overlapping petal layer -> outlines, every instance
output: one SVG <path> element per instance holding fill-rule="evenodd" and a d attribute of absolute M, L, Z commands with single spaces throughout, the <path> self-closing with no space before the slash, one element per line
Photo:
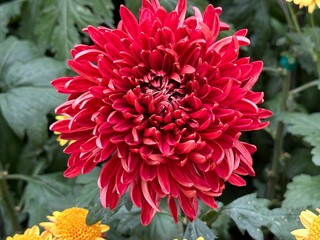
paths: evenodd
<path fill-rule="evenodd" d="M 159 209 L 160 200 L 166 198 L 173 217 L 177 222 L 178 216 L 177 202 L 191 221 L 197 216 L 198 198 L 211 207 L 217 207 L 214 198 L 222 193 L 226 182 L 239 186 L 246 185 L 242 175 L 254 175 L 251 154 L 255 151 L 255 147 L 238 139 L 243 131 L 250 131 L 264 128 L 268 123 L 260 120 L 270 116 L 270 111 L 257 107 L 263 100 L 263 93 L 251 91 L 262 69 L 262 62 L 238 57 L 240 47 L 249 45 L 249 40 L 245 37 L 247 30 L 240 30 L 232 36 L 217 40 L 219 32 L 229 27 L 218 19 L 222 9 L 209 5 L 203 14 L 195 7 L 193 16 L 186 18 L 186 0 L 180 0 L 175 10 L 169 13 L 159 4 L 158 0 L 143 0 L 138 21 L 126 7 L 122 6 L 120 12 L 122 20 L 116 29 L 89 26 L 85 29 L 94 43 L 93 45 L 78 45 L 71 51 L 72 55 L 69 65 L 78 75 L 74 77 L 65 77 L 54 80 L 52 84 L 60 93 L 69 94 L 68 100 L 56 109 L 56 113 L 67 117 L 63 120 L 58 121 L 51 126 L 52 130 L 61 133 L 61 139 L 74 140 L 65 149 L 65 153 L 70 154 L 65 177 L 72 177 L 87 173 L 99 163 L 106 161 L 100 175 L 99 184 L 101 191 L 101 200 L 104 207 L 115 208 L 122 195 L 129 188 L 133 203 L 141 209 L 141 220 L 144 225 L 148 224 Z"/>

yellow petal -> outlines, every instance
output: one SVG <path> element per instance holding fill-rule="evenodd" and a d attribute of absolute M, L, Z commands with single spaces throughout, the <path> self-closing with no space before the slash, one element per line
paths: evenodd
<path fill-rule="evenodd" d="M 62 115 L 58 115 L 54 118 L 57 120 L 63 120 L 69 118 L 68 116 Z"/>
<path fill-rule="evenodd" d="M 30 235 L 34 234 L 35 235 L 39 235 L 40 234 L 40 230 L 38 226 L 34 225 L 36 226 L 33 226 L 33 227 L 26 230 L 25 233 L 26 235 Z"/>
<path fill-rule="evenodd" d="M 300 219 L 301 223 L 305 226 L 303 227 L 309 228 L 312 223 L 317 216 L 318 215 L 316 215 L 312 212 L 308 210 L 304 211 L 302 211 L 300 215 Z"/>
<path fill-rule="evenodd" d="M 107 225 L 103 225 L 102 223 L 101 227 L 101 231 L 102 233 L 106 232 L 111 228 Z"/>
<path fill-rule="evenodd" d="M 291 232 L 291 234 L 295 236 L 296 240 L 303 240 L 307 238 L 309 233 L 309 230 L 307 229 L 298 229 Z"/>
<path fill-rule="evenodd" d="M 52 222 L 43 222 L 39 223 L 40 226 L 47 229 L 48 228 L 49 229 L 53 227 L 54 227 L 54 223 Z"/>
<path fill-rule="evenodd" d="M 311 3 L 308 8 L 308 13 L 311 14 L 314 12 L 315 7 L 315 3 Z"/>
<path fill-rule="evenodd" d="M 46 240 L 52 240 L 52 234 L 48 231 L 44 231 L 41 235 L 42 238 Z"/>

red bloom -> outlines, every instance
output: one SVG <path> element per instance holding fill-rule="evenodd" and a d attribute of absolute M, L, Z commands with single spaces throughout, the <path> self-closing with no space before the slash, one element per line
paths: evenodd
<path fill-rule="evenodd" d="M 175 11 L 167 13 L 157 0 L 143 0 L 138 21 L 126 7 L 121 6 L 120 11 L 122 20 L 116 29 L 89 26 L 85 29 L 95 45 L 77 45 L 71 52 L 73 59 L 69 61 L 69 66 L 79 75 L 74 77 L 65 77 L 54 80 L 52 84 L 60 93 L 69 94 L 68 100 L 56 109 L 56 113 L 68 117 L 53 124 L 50 129 L 61 133 L 61 139 L 74 140 L 64 151 L 70 155 L 65 176 L 72 177 L 88 172 L 100 162 L 106 161 L 100 175 L 101 200 L 104 207 L 115 208 L 121 196 L 129 187 L 133 203 L 141 209 L 141 222 L 145 225 L 149 224 L 156 212 L 160 210 L 159 206 L 161 198 L 166 198 L 174 220 L 178 220 L 177 201 L 188 218 L 193 221 L 197 216 L 198 198 L 211 207 L 217 207 L 214 198 L 222 193 L 226 181 L 237 186 L 246 185 L 242 175 L 254 175 L 251 154 L 255 151 L 255 147 L 239 140 L 241 132 L 262 129 L 269 124 L 260 120 L 269 117 L 271 112 L 257 107 L 263 100 L 263 92 L 252 92 L 252 87 L 257 80 L 262 68 L 262 61 L 250 62 L 249 58 L 238 58 L 239 46 L 248 46 L 249 40 L 245 37 L 247 30 L 240 30 L 232 36 L 217 40 L 219 32 L 229 27 L 218 19 L 222 9 L 209 5 L 203 15 L 196 7 L 194 16 L 185 19 L 186 9 L 186 0 L 179 0 Z"/>

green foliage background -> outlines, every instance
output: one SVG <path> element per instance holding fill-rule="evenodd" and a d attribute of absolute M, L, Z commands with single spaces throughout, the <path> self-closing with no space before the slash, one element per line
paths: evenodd
<path fill-rule="evenodd" d="M 222 20 L 232 25 L 228 34 L 242 28 L 249 29 L 250 46 L 242 49 L 242 55 L 264 60 L 264 70 L 255 90 L 265 91 L 265 108 L 271 109 L 274 113 L 269 127 L 262 131 L 247 134 L 243 137 L 258 146 L 258 151 L 253 155 L 256 177 L 247 179 L 247 186 L 242 188 L 227 186 L 223 195 L 219 199 L 219 209 L 211 209 L 200 203 L 198 219 L 191 223 L 181 216 L 179 224 L 175 224 L 165 207 L 163 212 L 158 214 L 149 226 L 141 227 L 139 219 L 140 210 L 131 205 L 129 196 L 125 195 L 114 212 L 101 208 L 96 182 L 99 174 L 98 168 L 86 175 L 71 179 L 64 178 L 62 173 L 65 168 L 67 158 L 56 141 L 56 135 L 48 131 L 48 125 L 54 121 L 54 108 L 65 99 L 50 86 L 51 79 L 72 74 L 66 63 L 70 51 L 76 43 L 91 43 L 81 29 L 89 25 L 97 26 L 102 25 L 112 28 L 117 24 L 119 1 L 101 0 L 0 0 L 0 239 L 45 220 L 53 211 L 75 206 L 85 207 L 90 210 L 86 223 L 91 224 L 100 219 L 111 227 L 106 239 L 128 240 L 149 239 L 167 240 L 175 238 L 193 240 L 202 235 L 206 239 L 238 240 L 245 239 L 293 239 L 290 231 L 302 227 L 298 220 L 299 213 L 306 209 L 320 208 L 320 106 L 319 81 L 320 65 L 320 9 L 311 15 L 284 0 L 188 0 L 188 12 L 192 13 L 192 5 L 204 10 L 209 3 L 223 7 Z M 141 2 L 128 0 L 124 3 L 134 12 L 138 12 Z M 175 7 L 177 0 L 161 0 L 162 4 L 170 10 Z"/>

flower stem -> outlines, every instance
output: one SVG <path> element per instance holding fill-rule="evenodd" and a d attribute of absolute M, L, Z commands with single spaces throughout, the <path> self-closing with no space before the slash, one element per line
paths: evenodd
<path fill-rule="evenodd" d="M 288 7 L 291 17 L 293 25 L 293 26 L 298 33 L 302 34 L 299 23 L 298 22 L 297 16 L 296 15 L 293 9 L 292 4 L 288 3 Z"/>
<path fill-rule="evenodd" d="M 315 40 L 316 46 L 316 52 L 313 58 L 316 63 L 317 69 L 317 73 L 319 78 L 318 83 L 318 89 L 320 89 L 320 45 L 319 41 L 320 41 L 318 34 L 316 33 L 314 29 L 316 28 L 314 17 L 314 15 L 312 14 L 309 15 L 311 27 Z"/>
<path fill-rule="evenodd" d="M 12 229 L 14 232 L 18 232 L 20 230 L 20 226 L 19 223 L 15 209 L 15 207 L 13 203 L 12 198 L 9 191 L 6 179 L 7 173 L 4 169 L 1 162 L 0 163 L 0 200 L 3 204 L 5 208 L 6 211 L 7 209 L 7 219 L 8 221 L 11 225 Z"/>
<path fill-rule="evenodd" d="M 269 72 L 278 73 L 278 74 L 282 71 L 278 68 L 270 67 L 263 67 L 263 71 L 265 72 Z"/>
<path fill-rule="evenodd" d="M 318 84 L 318 89 L 320 89 L 320 53 L 318 53 L 317 56 L 317 61 L 316 59 L 317 65 L 317 71 L 319 79 L 318 78 L 318 83 L 317 86 Z"/>
<path fill-rule="evenodd" d="M 32 176 L 37 176 L 42 171 L 45 166 L 46 162 L 44 161 L 42 161 L 38 163 L 35 168 L 32 174 Z M 25 193 L 24 191 L 20 198 L 20 200 L 17 205 L 16 208 L 16 209 L 20 210 L 22 207 L 25 201 L 26 196 Z M 12 177 L 12 174 L 11 174 L 7 176 L 7 179 L 11 179 L 9 178 Z M 25 178 L 21 177 L 20 176 L 20 180 L 25 180 Z M 19 176 L 16 178 L 19 179 Z"/>
<path fill-rule="evenodd" d="M 290 15 L 288 11 L 288 6 L 286 4 L 285 0 L 278 0 L 278 3 L 282 9 L 284 13 L 286 20 L 289 24 L 289 26 L 293 26 L 293 24 L 291 20 Z"/>
<path fill-rule="evenodd" d="M 314 80 L 305 84 L 302 85 L 296 88 L 291 90 L 289 93 L 291 95 L 295 95 L 307 89 L 312 87 L 317 86 L 320 80 L 320 79 L 315 79 L 317 80 Z"/>
<path fill-rule="evenodd" d="M 268 173 L 267 194 L 267 198 L 271 200 L 275 197 L 275 189 L 278 177 L 278 176 L 280 161 L 282 153 L 283 138 L 284 132 L 284 126 L 283 122 L 279 121 L 277 125 L 276 136 L 274 144 L 273 155 L 271 166 L 271 167 Z M 286 103 L 290 88 L 291 83 L 292 73 L 288 72 L 284 78 L 281 95 L 280 109 L 280 113 L 286 111 Z"/>

